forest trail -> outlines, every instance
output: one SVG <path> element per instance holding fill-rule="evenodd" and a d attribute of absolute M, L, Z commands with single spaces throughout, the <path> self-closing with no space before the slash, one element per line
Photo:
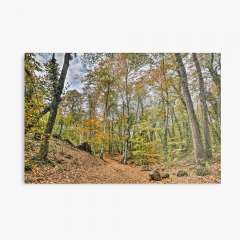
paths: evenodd
<path fill-rule="evenodd" d="M 157 168 L 161 173 L 169 173 L 171 177 L 158 181 L 150 181 L 149 175 L 149 171 L 142 171 L 142 167 L 133 164 L 127 165 L 123 165 L 120 161 L 122 157 L 121 155 L 114 155 L 104 154 L 104 161 L 98 157 L 77 149 L 62 141 L 54 139 L 50 141 L 50 148 L 49 159 L 56 163 L 53 165 L 42 165 L 36 164 L 32 159 L 31 162 L 31 170 L 25 172 L 25 183 L 44 183 L 48 184 L 53 183 L 61 183 L 59 184 L 67 183 L 71 184 L 80 183 L 117 183 L 121 184 L 130 183 L 141 183 L 139 184 L 151 183 L 216 183 L 220 181 L 220 164 L 216 163 L 211 165 L 211 173 L 209 176 L 201 177 L 195 175 L 195 164 L 186 164 L 186 159 L 185 161 L 157 164 L 151 166 L 152 170 Z M 26 156 L 27 162 L 35 157 L 38 152 L 39 143 L 32 141 L 27 150 L 26 148 Z M 177 171 L 184 170 L 188 172 L 189 176 L 177 177 Z"/>
<path fill-rule="evenodd" d="M 121 177 L 123 181 L 127 183 L 130 181 L 130 183 L 146 183 L 150 182 L 148 180 L 149 178 L 147 173 L 142 171 L 141 171 L 140 167 L 138 167 L 134 165 L 125 165 L 121 163 L 122 155 L 113 155 L 105 154 L 104 156 L 104 160 L 106 164 L 107 168 L 108 167 L 117 173 L 119 173 L 119 177 L 121 180 Z"/>

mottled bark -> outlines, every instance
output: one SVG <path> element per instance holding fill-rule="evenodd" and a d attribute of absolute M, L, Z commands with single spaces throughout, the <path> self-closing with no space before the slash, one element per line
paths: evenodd
<path fill-rule="evenodd" d="M 165 160 L 168 160 L 168 143 L 169 121 L 169 101 L 168 86 L 165 91 L 166 95 L 164 98 L 164 108 L 165 113 L 164 120 L 164 142 L 163 147 L 165 158 Z M 165 64 L 164 59 L 163 57 L 162 64 L 162 73 L 164 81 L 164 82 L 167 86 L 167 82 L 165 70 Z"/>
<path fill-rule="evenodd" d="M 209 130 L 208 111 L 207 103 L 206 98 L 206 93 L 204 84 L 204 80 L 203 78 L 201 69 L 200 64 L 198 60 L 196 52 L 191 55 L 193 56 L 193 60 L 195 65 L 198 76 L 199 87 L 200 93 L 200 98 L 202 111 L 203 117 L 203 126 L 204 140 L 206 157 L 209 159 L 213 158 L 212 157 L 211 139 L 210 138 Z"/>
<path fill-rule="evenodd" d="M 61 101 L 61 96 L 63 89 L 69 65 L 69 62 L 71 58 L 71 54 L 70 53 L 66 53 L 64 57 L 64 63 L 62 69 L 55 92 L 54 93 L 53 100 L 52 100 L 50 112 L 47 124 L 43 137 L 39 155 L 40 160 L 45 161 L 47 160 L 48 151 L 49 145 L 49 141 L 53 128 L 56 118 L 58 107 Z M 52 61 L 56 61 L 54 55 Z"/>
<path fill-rule="evenodd" d="M 109 118 L 108 120 L 109 112 L 109 101 L 110 87 L 110 83 L 108 83 L 107 86 L 107 90 L 105 94 L 105 99 L 104 116 L 103 131 L 104 135 L 105 135 L 107 131 L 106 130 L 108 126 L 109 128 Z M 100 150 L 100 155 L 101 157 L 99 158 L 103 159 L 104 149 L 104 142 L 102 142 Z M 110 146 L 110 139 L 109 137 L 108 143 Z M 108 148 L 110 154 L 110 147 L 109 149 Z"/>
<path fill-rule="evenodd" d="M 129 147 L 130 131 L 130 103 L 129 94 L 128 77 L 128 66 L 126 66 L 127 68 L 127 72 L 125 78 L 125 89 L 126 105 L 126 109 L 127 119 L 125 133 L 124 149 L 123 164 L 127 164 L 129 151 Z"/>
<path fill-rule="evenodd" d="M 181 79 L 181 82 L 183 94 L 186 104 L 189 119 L 191 128 L 193 145 L 194 149 L 194 154 L 196 162 L 199 162 L 205 159 L 205 154 L 201 138 L 200 131 L 196 116 L 193 105 L 192 99 L 189 90 L 188 86 L 188 82 L 186 70 L 182 60 L 181 54 L 180 53 L 176 53 L 175 55 L 178 66 Z"/>
<path fill-rule="evenodd" d="M 214 53 L 211 54 L 211 60 L 209 65 L 208 63 L 208 69 L 210 74 L 212 78 L 212 80 L 216 86 L 218 91 L 217 104 L 217 118 L 218 116 L 219 125 L 221 125 L 221 75 L 218 73 L 217 68 L 214 68 Z M 219 59 L 218 67 L 221 69 L 221 65 L 220 58 Z"/>

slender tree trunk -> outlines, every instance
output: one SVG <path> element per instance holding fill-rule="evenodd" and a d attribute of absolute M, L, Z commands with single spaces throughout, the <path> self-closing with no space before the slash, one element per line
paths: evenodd
<path fill-rule="evenodd" d="M 39 154 L 40 160 L 44 161 L 48 160 L 47 159 L 49 144 L 49 140 L 52 132 L 56 117 L 59 104 L 61 101 L 61 96 L 69 65 L 69 62 L 71 58 L 71 54 L 70 53 L 66 53 L 64 57 L 64 62 L 61 73 L 59 79 L 58 84 L 55 91 L 51 106 L 50 113 L 47 124 L 44 134 L 40 149 L 40 153 Z M 54 55 L 53 56 L 53 61 L 56 61 Z"/>
<path fill-rule="evenodd" d="M 169 116 L 167 103 L 165 103 L 165 110 L 164 125 L 164 144 L 163 148 L 164 152 L 165 160 L 168 160 L 168 128 Z"/>
<path fill-rule="evenodd" d="M 218 122 L 217 124 L 215 123 L 214 125 L 214 122 L 216 122 L 215 118 L 211 115 L 215 115 L 209 111 L 208 112 L 209 120 L 211 124 L 210 123 L 210 127 L 212 127 L 213 136 L 213 140 L 219 144 L 221 143 L 220 128 L 219 130 Z"/>
<path fill-rule="evenodd" d="M 128 70 L 127 68 L 127 72 L 125 78 L 125 88 L 126 104 L 127 121 L 126 128 L 126 135 L 124 145 L 124 149 L 123 164 L 127 164 L 129 151 L 129 147 L 130 131 L 130 108 L 129 104 L 130 104 L 128 84 Z M 128 68 L 128 66 L 126 67 Z"/>
<path fill-rule="evenodd" d="M 167 162 L 168 158 L 168 141 L 169 123 L 169 100 L 168 87 L 166 87 L 165 94 L 166 92 L 166 97 L 164 97 L 163 96 L 164 102 L 164 109 L 165 113 L 164 120 L 164 143 L 163 147 L 165 159 Z M 162 73 L 164 81 L 164 82 L 167 86 L 167 81 L 165 70 L 165 63 L 164 58 L 163 58 L 161 66 L 162 66 Z M 164 96 L 164 92 L 163 91 L 162 95 Z"/>
<path fill-rule="evenodd" d="M 137 99 L 137 105 L 135 119 L 137 124 L 139 120 L 139 114 L 140 116 L 139 112 L 140 104 L 140 96 L 138 96 Z"/>
<path fill-rule="evenodd" d="M 188 86 L 188 82 L 186 70 L 182 60 L 181 53 L 177 53 L 175 54 L 180 74 L 181 81 L 183 94 L 185 99 L 188 114 L 191 127 L 192 134 L 192 138 L 194 150 L 194 154 L 196 162 L 199 162 L 205 159 L 205 154 L 201 138 L 200 131 L 196 116 L 194 109 L 193 104 L 189 90 Z"/>
<path fill-rule="evenodd" d="M 217 115 L 219 123 L 220 126 L 221 124 L 221 76 L 214 67 L 213 62 L 214 64 L 214 53 L 212 53 L 211 56 L 211 61 L 208 67 L 208 69 L 212 78 L 212 80 L 215 84 L 217 88 L 218 92 L 217 103 Z M 221 69 L 221 65 L 219 61 L 219 66 Z"/>
<path fill-rule="evenodd" d="M 184 121 L 183 124 L 183 129 L 185 129 L 184 133 L 185 132 L 184 136 L 185 134 L 186 144 L 186 150 L 190 150 L 189 149 L 192 142 L 191 129 L 190 131 L 189 121 Z"/>
<path fill-rule="evenodd" d="M 111 137 L 110 146 L 110 152 L 113 153 L 114 153 L 116 148 L 115 144 L 112 143 L 114 143 L 113 138 L 114 140 L 113 136 L 114 138 L 114 117 L 112 117 L 111 122 L 111 134 L 110 139 Z"/>
<path fill-rule="evenodd" d="M 172 115 L 176 123 L 179 134 L 180 139 L 181 143 L 181 148 L 185 147 L 184 146 L 183 141 L 183 135 L 180 124 L 179 123 L 179 122 L 174 110 L 174 107 L 172 107 Z"/>
<path fill-rule="evenodd" d="M 200 64 L 198 60 L 197 55 L 198 54 L 194 53 L 192 54 L 194 63 L 197 71 L 198 77 L 199 86 L 200 94 L 200 98 L 202 111 L 203 117 L 203 126 L 204 138 L 206 157 L 211 160 L 212 156 L 211 140 L 210 137 L 209 130 L 208 111 L 206 99 L 206 95 L 204 83 L 204 79 L 203 78 L 201 69 Z"/>
<path fill-rule="evenodd" d="M 124 152 L 124 145 L 125 139 L 124 141 L 125 129 L 125 103 L 124 98 L 125 97 L 121 96 L 122 100 L 122 107 L 121 122 L 121 140 L 122 138 L 121 145 L 121 154 L 125 153 Z"/>
<path fill-rule="evenodd" d="M 110 85 L 108 82 L 107 89 L 107 90 L 105 94 L 106 99 L 105 99 L 104 116 L 104 125 L 103 129 L 104 135 L 105 135 L 107 131 L 106 130 L 107 126 L 108 128 L 108 137 L 110 137 L 109 123 L 109 118 L 108 120 L 109 112 L 109 108 L 108 110 L 109 102 L 108 104 L 109 100 L 110 89 Z M 100 154 L 100 158 L 103 159 L 104 149 L 104 142 L 102 142 L 101 147 Z M 110 147 L 110 138 L 108 140 L 108 144 Z M 110 148 L 108 150 L 109 154 L 110 152 Z"/>
<path fill-rule="evenodd" d="M 139 117 L 139 119 L 142 119 L 144 112 L 144 105 L 142 97 L 140 100 L 141 114 Z"/>

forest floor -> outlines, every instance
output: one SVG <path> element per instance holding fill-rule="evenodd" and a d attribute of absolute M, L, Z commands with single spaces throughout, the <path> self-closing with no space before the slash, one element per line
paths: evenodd
<path fill-rule="evenodd" d="M 150 166 L 151 169 L 157 169 L 161 173 L 169 173 L 169 178 L 162 179 L 161 181 L 156 181 L 150 180 L 149 171 L 143 171 L 143 167 L 134 165 L 135 164 L 124 165 L 120 163 L 121 155 L 104 155 L 104 161 L 99 158 L 84 151 L 81 151 L 62 141 L 54 139 L 50 141 L 49 159 L 55 164 L 40 164 L 33 160 L 38 153 L 40 143 L 31 139 L 26 139 L 25 146 L 25 164 L 30 165 L 31 169 L 25 171 L 25 183 L 42 183 L 46 184 L 57 183 L 61 184 L 68 183 L 70 184 L 81 183 L 138 183 L 142 184 L 149 183 L 158 183 L 162 184 L 171 183 L 175 184 L 184 183 L 221 183 L 221 173 L 220 160 L 215 160 L 207 166 L 208 172 L 207 176 L 196 176 L 196 170 L 197 166 L 189 156 L 177 161 L 172 161 L 167 163 L 155 164 Z M 182 170 L 187 172 L 188 176 L 177 177 L 177 171 Z"/>

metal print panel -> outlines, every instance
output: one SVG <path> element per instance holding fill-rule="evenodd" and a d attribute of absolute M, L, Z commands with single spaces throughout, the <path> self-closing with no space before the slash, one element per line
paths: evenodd
<path fill-rule="evenodd" d="M 221 179 L 220 157 L 221 145 L 221 59 L 219 53 L 26 53 L 24 62 L 25 86 L 25 183 L 59 183 L 63 184 L 96 183 L 136 183 L 141 184 L 220 183 Z"/>

